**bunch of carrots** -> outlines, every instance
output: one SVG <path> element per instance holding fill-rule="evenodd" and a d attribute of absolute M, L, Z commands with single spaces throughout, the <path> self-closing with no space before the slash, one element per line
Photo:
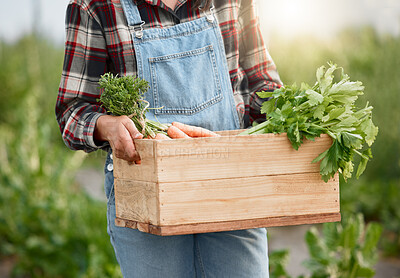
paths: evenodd
<path fill-rule="evenodd" d="M 133 121 L 137 129 L 143 134 L 144 138 L 153 139 L 175 139 L 195 137 L 218 137 L 219 135 L 213 132 L 203 128 L 189 125 L 178 122 L 174 122 L 171 124 L 162 124 L 158 122 L 146 119 L 146 113 L 148 109 L 158 109 L 156 108 L 149 108 L 149 104 L 143 97 L 144 93 L 148 90 L 149 86 L 147 81 L 139 78 L 135 78 L 131 76 L 117 76 L 110 73 L 106 73 L 99 79 L 99 84 L 103 92 L 99 100 L 106 110 L 116 116 L 126 115 Z"/>

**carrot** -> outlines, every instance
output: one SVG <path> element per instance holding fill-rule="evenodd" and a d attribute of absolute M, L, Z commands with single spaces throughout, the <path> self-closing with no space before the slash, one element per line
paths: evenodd
<path fill-rule="evenodd" d="M 178 128 L 172 125 L 168 128 L 168 129 L 167 133 L 169 137 L 171 137 L 173 139 L 186 138 L 190 138 L 189 136 Z"/>
<path fill-rule="evenodd" d="M 193 126 L 185 124 L 178 122 L 173 122 L 172 125 L 176 127 L 191 137 L 217 137 L 221 136 L 207 129 L 195 126 Z"/>
<path fill-rule="evenodd" d="M 136 160 L 138 161 L 132 161 L 127 163 L 130 165 L 136 165 L 134 164 L 140 165 L 141 164 L 141 160 Z"/>
<path fill-rule="evenodd" d="M 157 133 L 155 137 L 155 139 L 159 140 L 163 140 L 165 139 L 170 140 L 171 138 L 166 135 L 162 133 Z"/>

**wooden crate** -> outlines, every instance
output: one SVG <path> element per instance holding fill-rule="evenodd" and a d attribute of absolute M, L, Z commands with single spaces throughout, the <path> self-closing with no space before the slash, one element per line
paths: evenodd
<path fill-rule="evenodd" d="M 120 159 L 114 158 L 114 167 L 117 226 L 136 228 L 144 232 L 160 235 L 171 235 L 212 232 L 263 227 L 309 224 L 340 221 L 339 180 L 337 176 L 326 183 L 320 178 L 319 165 L 310 162 L 333 143 L 328 136 L 322 136 L 314 142 L 308 141 L 303 144 L 298 151 L 294 150 L 285 134 L 278 135 L 270 134 L 243 136 L 236 136 L 239 131 L 220 132 L 221 137 L 211 138 L 196 138 L 173 140 L 136 140 L 135 143 L 142 160 L 142 165 L 131 165 Z"/>

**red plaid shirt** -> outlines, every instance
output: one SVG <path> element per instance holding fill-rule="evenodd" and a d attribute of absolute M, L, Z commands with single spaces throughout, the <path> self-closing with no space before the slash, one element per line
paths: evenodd
<path fill-rule="evenodd" d="M 97 103 L 100 93 L 98 82 L 100 75 L 109 72 L 121 75 L 131 75 L 136 76 L 136 62 L 131 38 L 123 11 L 119 0 L 72 0 L 68 6 L 66 16 L 66 36 L 64 64 L 56 107 L 56 116 L 66 145 L 75 150 L 82 150 L 89 152 L 108 146 L 106 143 L 95 142 L 93 137 L 96 120 L 107 112 Z M 236 107 L 240 118 L 242 128 L 246 127 L 254 120 L 260 117 L 260 108 L 263 101 L 254 93 L 260 91 L 272 91 L 279 87 L 281 83 L 275 66 L 264 45 L 261 34 L 253 0 L 214 0 L 215 12 L 222 32 Z M 192 9 L 193 0 L 179 1 L 175 10 L 171 10 L 159 0 L 138 0 L 137 4 L 142 18 L 145 22 L 144 29 L 158 27 L 165 28 L 203 16 L 198 9 Z"/>

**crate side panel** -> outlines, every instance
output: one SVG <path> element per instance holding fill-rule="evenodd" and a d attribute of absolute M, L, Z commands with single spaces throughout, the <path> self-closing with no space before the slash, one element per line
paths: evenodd
<path fill-rule="evenodd" d="M 141 164 L 130 164 L 125 160 L 114 157 L 114 175 L 116 178 L 136 180 L 143 181 L 153 182 L 157 182 L 157 177 L 155 161 L 154 154 L 154 144 L 157 143 L 153 140 L 135 140 L 135 146 L 140 156 L 141 160 Z"/>
<path fill-rule="evenodd" d="M 286 135 L 276 135 L 270 134 L 266 136 L 234 136 L 215 138 L 209 138 L 189 140 L 181 140 L 180 144 L 174 144 L 174 142 L 161 142 L 156 150 L 159 182 L 168 182 L 191 181 L 207 179 L 213 180 L 214 179 L 248 177 L 272 175 L 307 173 L 319 171 L 319 163 L 311 163 L 318 155 L 330 147 L 332 140 L 327 136 L 319 137 L 315 142 L 307 141 L 297 151 L 293 149 Z"/>
<path fill-rule="evenodd" d="M 116 178 L 114 184 L 115 184 L 116 214 L 117 218 L 120 218 L 145 223 L 149 223 L 155 225 L 159 225 L 159 210 L 158 189 L 158 185 L 155 183 L 129 180 Z"/>
<path fill-rule="evenodd" d="M 272 217 L 280 217 L 313 214 L 336 213 L 340 212 L 339 201 L 339 180 L 335 178 L 326 183 L 322 181 L 319 173 L 269 176 L 214 180 L 174 183 L 160 183 L 160 225 L 179 225 L 193 223 L 200 223 L 226 221 L 232 221 Z"/>

